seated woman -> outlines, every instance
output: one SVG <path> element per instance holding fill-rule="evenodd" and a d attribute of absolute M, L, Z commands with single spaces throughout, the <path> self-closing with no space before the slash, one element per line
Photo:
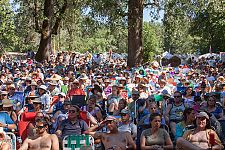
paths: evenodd
<path fill-rule="evenodd" d="M 120 99 L 122 98 L 119 94 L 118 86 L 117 85 L 113 85 L 112 88 L 112 93 L 108 96 L 107 100 L 108 112 L 109 114 L 113 114 L 114 111 L 118 110 L 118 104 Z"/>
<path fill-rule="evenodd" d="M 14 121 L 15 124 L 17 120 L 17 115 L 15 111 L 13 109 L 13 105 L 9 99 L 5 99 L 1 102 L 3 102 L 3 110 L 7 112 L 12 120 Z"/>
<path fill-rule="evenodd" d="M 125 109 L 127 106 L 127 101 L 124 99 L 120 99 L 118 106 L 118 110 L 114 111 L 113 114 L 115 116 L 119 116 L 121 112 L 121 110 Z"/>
<path fill-rule="evenodd" d="M 201 105 L 202 100 L 200 96 L 194 96 L 194 104 L 192 108 L 194 109 L 195 113 L 198 113 L 200 111 Z"/>
<path fill-rule="evenodd" d="M 151 128 L 143 131 L 141 137 L 141 150 L 153 149 L 156 150 L 162 150 L 173 149 L 173 145 L 170 137 L 168 132 L 164 129 L 160 128 L 161 124 L 161 118 L 160 114 L 156 113 L 154 113 L 150 115 L 151 124 Z"/>
<path fill-rule="evenodd" d="M 96 104 L 97 100 L 97 96 L 95 95 L 91 95 L 89 99 L 88 98 L 88 102 L 86 110 L 87 111 L 96 119 L 98 120 L 96 121 L 100 121 L 98 122 L 102 121 L 102 117 L 101 108 L 97 106 L 99 105 Z"/>
<path fill-rule="evenodd" d="M 208 98 L 208 99 L 207 103 L 201 108 L 203 109 L 207 112 L 208 112 L 216 117 L 216 119 L 220 120 L 224 120 L 225 119 L 223 109 L 221 106 L 216 105 L 216 100 L 217 102 L 216 96 L 212 94 L 210 94 Z"/>
<path fill-rule="evenodd" d="M 159 110 L 156 103 L 155 102 L 151 102 L 149 105 L 149 109 L 148 107 L 149 111 L 149 114 L 145 115 L 139 122 L 140 127 L 141 126 L 145 126 L 149 127 L 150 122 L 149 118 L 152 113 L 159 113 Z"/>
<path fill-rule="evenodd" d="M 183 96 L 184 102 L 190 107 L 191 107 L 195 104 L 194 103 L 193 88 L 189 86 L 189 87 L 186 88 L 185 93 Z"/>
<path fill-rule="evenodd" d="M 178 138 L 177 143 L 177 149 L 192 150 L 197 150 L 201 149 L 206 150 L 212 148 L 210 149 L 216 150 L 220 150 L 224 148 L 218 136 L 215 131 L 212 130 L 210 126 L 209 117 L 206 112 L 201 112 L 195 117 L 197 117 L 195 123 L 195 127 L 193 130 L 189 130 L 184 133 L 183 137 Z"/>
<path fill-rule="evenodd" d="M 194 125 L 193 123 L 195 119 L 195 113 L 193 109 L 191 108 L 187 108 L 184 110 L 183 117 L 184 120 L 183 121 L 177 124 L 176 125 L 176 130 L 175 139 L 179 139 L 178 138 L 183 136 L 184 132 L 188 129 L 189 126 L 193 126 Z"/>

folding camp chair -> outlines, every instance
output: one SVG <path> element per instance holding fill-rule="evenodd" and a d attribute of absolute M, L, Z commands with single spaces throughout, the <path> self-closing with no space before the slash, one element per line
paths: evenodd
<path fill-rule="evenodd" d="M 6 142 L 10 144 L 11 146 L 11 150 L 16 150 L 16 137 L 14 133 L 8 132 L 5 134 L 7 135 Z"/>
<path fill-rule="evenodd" d="M 90 150 L 94 150 L 94 138 L 92 136 L 88 135 L 68 135 L 70 136 L 65 136 L 63 140 L 63 150 L 85 150 L 83 149 L 88 150 L 86 149 Z"/>
<path fill-rule="evenodd" d="M 22 141 L 24 141 L 27 137 L 27 129 L 30 122 L 34 121 L 36 113 L 34 112 L 25 112 L 21 114 L 18 118 L 19 122 L 18 123 L 18 136 L 21 137 Z"/>

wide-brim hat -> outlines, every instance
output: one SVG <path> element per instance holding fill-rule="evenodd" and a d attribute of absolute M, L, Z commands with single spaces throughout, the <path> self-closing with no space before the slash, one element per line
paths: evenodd
<path fill-rule="evenodd" d="M 26 96 L 26 99 L 31 98 L 37 98 L 39 96 L 32 94 L 30 94 Z"/>
<path fill-rule="evenodd" d="M 81 80 L 87 80 L 88 78 L 85 74 L 81 74 L 79 78 Z"/>
<path fill-rule="evenodd" d="M 125 77 L 121 77 L 120 76 L 119 81 L 126 81 L 126 78 Z"/>
<path fill-rule="evenodd" d="M 66 94 L 62 92 L 57 95 L 59 96 L 60 95 L 66 97 Z"/>
<path fill-rule="evenodd" d="M 74 78 L 73 83 L 78 83 L 79 85 L 79 82 L 76 78 L 75 80 Z"/>
<path fill-rule="evenodd" d="M 55 75 L 52 75 L 50 79 L 52 80 L 56 80 L 57 81 L 62 79 L 63 78 L 59 75 L 57 74 L 53 74 Z"/>
<path fill-rule="evenodd" d="M 197 114 L 196 117 L 197 118 L 204 117 L 209 120 L 209 117 L 207 113 L 205 112 L 201 112 Z"/>
<path fill-rule="evenodd" d="M 35 98 L 35 99 L 31 101 L 34 103 L 41 103 L 43 102 L 39 99 L 41 98 Z"/>
<path fill-rule="evenodd" d="M 65 81 L 69 81 L 69 77 L 65 77 L 61 80 Z"/>
<path fill-rule="evenodd" d="M 13 105 L 9 99 L 3 99 L 2 101 L 3 107 L 12 107 Z"/>
<path fill-rule="evenodd" d="M 59 84 L 54 80 L 55 81 L 51 81 L 50 80 L 49 85 L 56 86 Z"/>
<path fill-rule="evenodd" d="M 118 119 L 113 116 L 107 116 L 105 120 L 110 121 L 117 120 L 115 119 Z"/>
<path fill-rule="evenodd" d="M 37 83 L 34 81 L 32 81 L 30 85 L 31 86 L 37 86 Z"/>
<path fill-rule="evenodd" d="M 171 96 L 167 90 L 163 90 L 161 93 L 162 97 L 163 96 L 171 97 Z"/>
<path fill-rule="evenodd" d="M 44 85 L 42 85 L 37 88 L 47 91 L 47 87 Z"/>
<path fill-rule="evenodd" d="M 0 95 L 7 95 L 9 93 L 6 91 L 2 91 L 1 90 Z"/>
<path fill-rule="evenodd" d="M 15 89 L 15 85 L 13 84 L 11 84 L 7 87 Z"/>

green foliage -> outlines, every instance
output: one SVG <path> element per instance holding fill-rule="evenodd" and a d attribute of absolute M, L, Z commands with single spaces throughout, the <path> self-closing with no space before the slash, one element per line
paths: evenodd
<path fill-rule="evenodd" d="M 163 30 L 163 28 L 161 24 L 156 24 L 144 22 L 143 29 L 143 34 L 144 40 L 143 38 L 144 44 L 144 60 L 145 62 L 153 60 L 155 55 L 159 55 L 162 51 L 162 49 L 163 43 L 162 45 L 163 38 L 162 34 Z"/>
<path fill-rule="evenodd" d="M 164 21 L 165 31 L 164 42 L 165 50 L 174 53 L 190 53 L 194 52 L 198 49 L 200 49 L 202 53 L 207 53 L 211 45 L 214 52 L 219 51 L 223 51 L 225 48 L 225 43 L 223 42 L 225 39 L 225 21 L 224 0 L 212 0 L 208 1 L 202 0 L 191 1 L 187 0 L 168 0 L 165 6 L 165 16 Z"/>
<path fill-rule="evenodd" d="M 15 34 L 15 30 L 14 19 L 13 21 L 14 14 L 11 6 L 8 0 L 1 0 L 0 3 L 0 36 L 1 34 L 0 39 L 1 46 L 2 46 L 4 51 L 14 51 L 15 45 L 16 47 L 16 43 L 18 39 L 18 38 Z"/>
<path fill-rule="evenodd" d="M 200 37 L 199 41 L 196 41 L 203 44 L 199 44 L 199 46 L 202 51 L 203 52 L 207 52 L 210 46 L 212 47 L 212 51 L 215 52 L 220 51 L 224 51 L 225 49 L 225 42 L 224 44 L 225 36 L 225 13 L 224 9 L 225 3 L 223 0 L 212 0 L 207 2 L 199 0 L 197 6 L 196 4 L 194 8 L 195 12 L 195 16 L 193 19 L 191 26 L 190 32 L 192 35 Z"/>

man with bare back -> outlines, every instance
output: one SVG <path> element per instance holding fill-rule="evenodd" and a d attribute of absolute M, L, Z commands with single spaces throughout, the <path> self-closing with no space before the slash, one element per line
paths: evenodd
<path fill-rule="evenodd" d="M 21 146 L 19 150 L 59 150 L 59 142 L 57 136 L 54 134 L 49 134 L 47 133 L 48 125 L 46 120 L 44 119 L 39 119 L 38 121 L 37 119 L 35 126 L 36 130 L 36 134 L 35 136 L 31 138 L 27 138 L 24 142 L 22 146 Z"/>

